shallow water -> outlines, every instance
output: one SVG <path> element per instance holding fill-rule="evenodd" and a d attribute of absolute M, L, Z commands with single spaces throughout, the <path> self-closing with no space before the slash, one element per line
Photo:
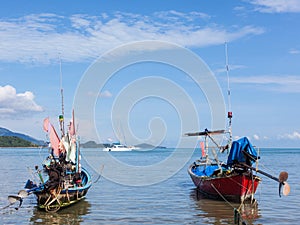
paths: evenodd
<path fill-rule="evenodd" d="M 13 209 L 17 204 L 0 211 L 0 224 L 209 224 L 220 225 L 233 224 L 234 218 L 234 209 L 240 205 L 205 199 L 195 190 L 192 182 L 187 172 L 188 165 L 200 155 L 200 150 L 196 151 L 186 164 L 174 175 L 156 184 L 145 186 L 132 186 L 120 184 L 105 178 L 105 171 L 112 168 L 103 161 L 103 152 L 98 149 L 83 149 L 83 165 L 90 170 L 95 182 L 98 176 L 90 164 L 90 156 L 99 161 L 99 170 L 103 168 L 102 175 L 98 182 L 93 184 L 87 195 L 86 199 L 68 208 L 62 210 L 57 213 L 47 213 L 37 209 L 35 197 L 31 195 L 24 200 L 22 207 L 18 210 Z M 298 224 L 300 220 L 299 207 L 300 203 L 299 174 L 300 149 L 263 149 L 259 152 L 261 157 L 260 169 L 277 176 L 283 170 L 289 171 L 288 181 L 291 187 L 290 196 L 278 197 L 278 183 L 263 176 L 255 197 L 258 202 L 257 207 L 246 205 L 241 210 L 244 221 L 249 224 Z M 0 176 L 1 184 L 0 209 L 8 204 L 7 195 L 15 194 L 23 188 L 27 179 L 32 179 L 31 173 L 35 165 L 40 165 L 49 152 L 45 149 L 8 149 L 2 148 L 0 152 L 1 171 Z M 135 167 L 148 166 L 166 159 L 173 153 L 175 149 L 157 149 L 150 151 L 114 152 L 106 153 L 121 162 Z M 185 155 L 187 150 L 182 149 L 180 154 L 173 157 L 180 157 Z M 143 174 L 143 179 L 148 176 L 150 180 L 152 174 Z M 170 171 L 173 168 L 165 168 Z M 164 176 L 164 170 L 160 173 Z"/>

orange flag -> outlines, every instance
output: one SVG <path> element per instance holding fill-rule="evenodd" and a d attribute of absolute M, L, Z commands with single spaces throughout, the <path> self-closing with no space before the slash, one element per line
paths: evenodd
<path fill-rule="evenodd" d="M 200 146 L 202 153 L 202 157 L 205 157 L 206 153 L 205 155 L 205 148 L 203 140 L 201 143 L 200 141 Z"/>

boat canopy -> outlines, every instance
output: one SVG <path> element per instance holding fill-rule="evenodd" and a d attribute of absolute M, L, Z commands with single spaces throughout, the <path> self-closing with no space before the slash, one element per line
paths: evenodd
<path fill-rule="evenodd" d="M 256 150 L 254 148 L 246 136 L 236 141 L 233 141 L 230 151 L 227 161 L 227 165 L 231 166 L 232 165 L 236 163 L 247 163 L 248 165 L 252 165 L 258 157 Z M 251 157 L 247 157 L 248 154 Z"/>

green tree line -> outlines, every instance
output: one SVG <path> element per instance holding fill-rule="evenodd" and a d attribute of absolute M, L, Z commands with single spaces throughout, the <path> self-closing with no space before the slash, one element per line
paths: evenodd
<path fill-rule="evenodd" d="M 12 136 L 0 136 L 0 147 L 36 147 L 38 146 L 30 142 L 25 140 L 18 137 Z"/>

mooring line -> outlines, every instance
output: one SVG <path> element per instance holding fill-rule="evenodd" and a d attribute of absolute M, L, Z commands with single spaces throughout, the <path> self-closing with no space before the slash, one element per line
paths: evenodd
<path fill-rule="evenodd" d="M 104 169 L 104 165 L 102 165 L 99 175 L 95 181 L 93 182 L 96 183 L 97 183 L 100 178 L 101 178 L 103 169 Z"/>
<path fill-rule="evenodd" d="M 210 185 L 213 187 L 213 188 L 226 203 L 233 208 L 234 212 L 234 219 L 235 223 L 233 224 L 237 224 L 239 225 L 240 223 L 239 219 L 240 217 L 240 206 L 239 209 L 237 209 L 223 196 L 213 184 Z M 242 220 L 242 224 L 244 225 L 244 224 L 246 225 L 246 222 L 241 218 Z M 241 205 L 243 204 L 242 202 Z"/>
<path fill-rule="evenodd" d="M 213 187 L 213 188 L 220 196 L 227 204 L 228 202 L 228 206 L 229 204 L 234 210 L 235 207 L 221 194 L 213 184 L 210 185 Z"/>

